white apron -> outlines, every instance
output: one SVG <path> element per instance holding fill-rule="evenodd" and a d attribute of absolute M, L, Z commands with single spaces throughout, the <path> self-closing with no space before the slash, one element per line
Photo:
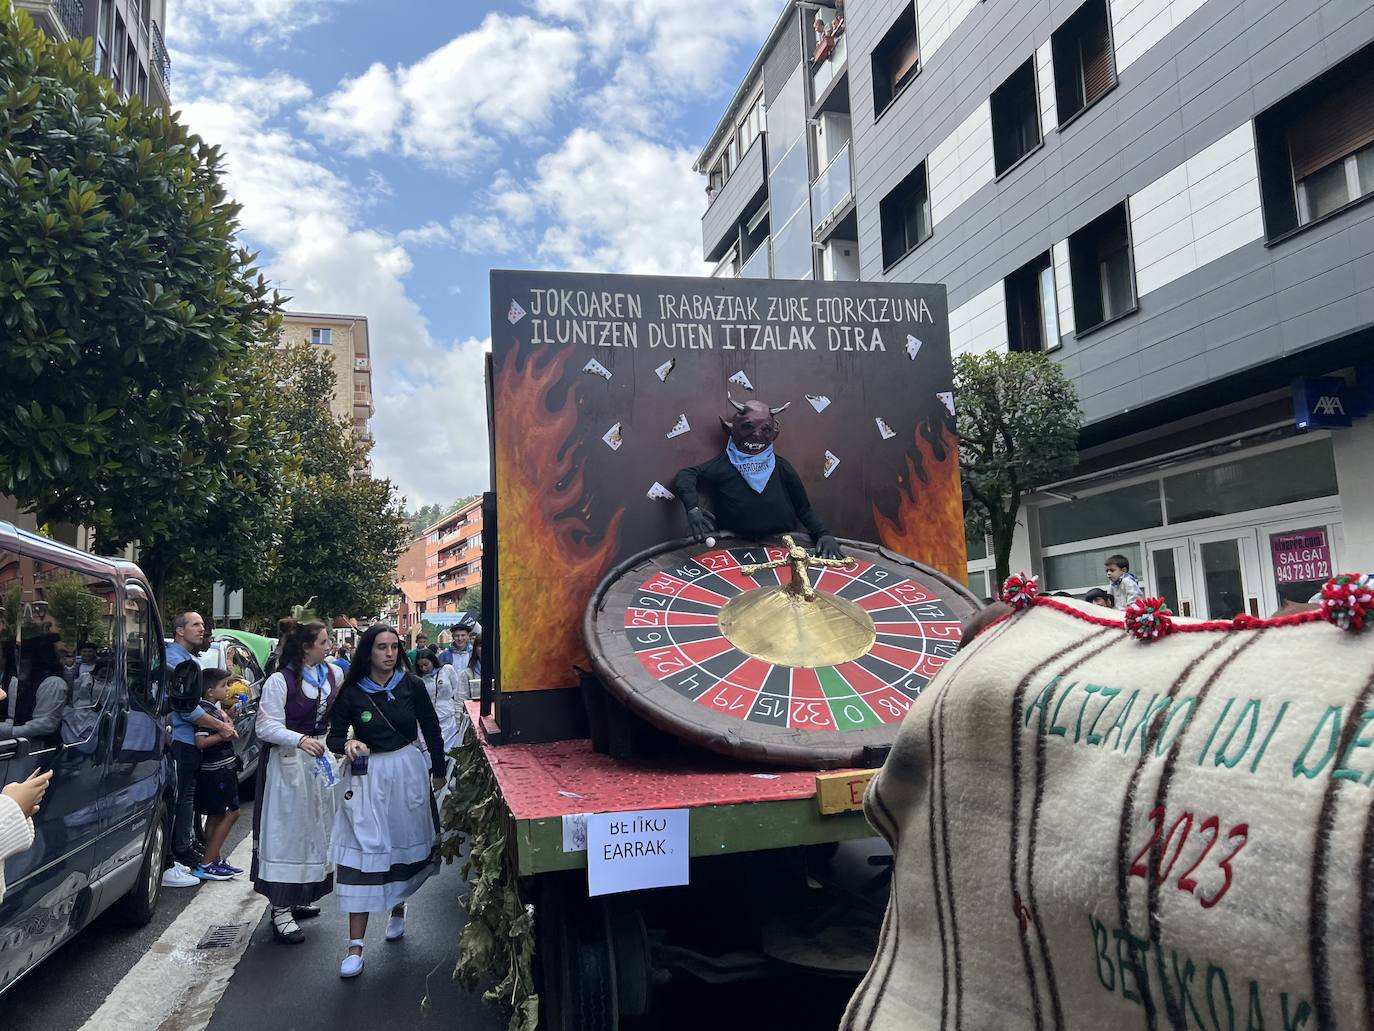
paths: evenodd
<path fill-rule="evenodd" d="M 265 751 L 266 771 L 258 801 L 257 838 L 254 879 L 261 892 L 278 904 L 307 904 L 287 901 L 277 902 L 269 888 L 273 885 L 309 885 L 317 891 L 316 898 L 328 893 L 333 864 L 328 856 L 337 785 L 328 788 L 325 778 L 312 772 L 318 761 L 300 748 L 288 749 L 273 745 Z M 326 751 L 325 757 L 334 767 L 337 779 L 339 760 Z"/>

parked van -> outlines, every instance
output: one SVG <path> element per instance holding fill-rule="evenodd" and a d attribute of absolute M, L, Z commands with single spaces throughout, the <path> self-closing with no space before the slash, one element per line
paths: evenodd
<path fill-rule="evenodd" d="M 0 993 L 103 912 L 115 906 L 135 925 L 150 921 L 158 901 L 175 784 L 167 727 L 169 684 L 160 620 L 146 579 L 134 563 L 95 557 L 0 522 L 0 682 L 9 696 L 0 705 L 0 724 L 0 784 L 23 779 L 36 768 L 54 770 L 54 777 L 35 822 L 35 845 L 5 862 L 6 895 L 0 905 Z M 39 687 L 56 676 L 62 683 L 62 707 L 55 719 L 40 720 Z"/>

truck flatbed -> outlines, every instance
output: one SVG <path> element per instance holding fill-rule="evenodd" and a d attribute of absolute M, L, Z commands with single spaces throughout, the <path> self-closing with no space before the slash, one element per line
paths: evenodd
<path fill-rule="evenodd" d="M 473 702 L 469 705 L 479 739 L 515 825 L 514 839 L 519 876 L 586 867 L 586 852 L 563 852 L 562 817 L 581 813 L 690 808 L 690 853 L 694 857 L 829 843 L 874 835 L 858 807 L 823 816 L 817 802 L 818 770 L 778 770 L 740 763 L 687 747 L 665 754 L 621 761 L 595 751 L 587 738 L 535 744 L 491 745 Z M 831 783 L 852 777 L 856 800 L 873 770 L 855 770 L 824 773 Z"/>

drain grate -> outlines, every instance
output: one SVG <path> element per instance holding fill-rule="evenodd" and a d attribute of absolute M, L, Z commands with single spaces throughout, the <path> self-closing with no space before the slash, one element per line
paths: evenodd
<path fill-rule="evenodd" d="M 231 948 L 238 943 L 249 927 L 247 923 L 218 925 L 210 926 L 196 947 L 198 950 Z"/>

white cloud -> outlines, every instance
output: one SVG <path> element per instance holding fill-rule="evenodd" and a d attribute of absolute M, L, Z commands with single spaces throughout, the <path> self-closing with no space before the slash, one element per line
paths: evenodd
<path fill-rule="evenodd" d="M 389 476 L 414 506 L 484 489 L 487 482 L 481 343 L 469 341 L 447 348 L 434 338 L 422 312 L 407 293 L 405 280 L 412 268 L 411 256 L 400 239 L 359 224 L 365 195 L 336 173 L 309 159 L 312 149 L 271 119 L 275 102 L 262 99 L 256 107 L 227 98 L 260 96 L 261 79 L 219 68 L 213 93 L 181 88 L 184 117 L 193 130 L 224 147 L 228 191 L 243 206 L 240 219 L 245 235 L 268 252 L 265 271 L 298 309 L 367 315 L 374 370 L 374 465 L 380 475 Z M 435 468 L 443 469 L 442 479 L 433 478 Z"/>
<path fill-rule="evenodd" d="M 528 17 L 491 13 L 473 30 L 459 35 L 413 64 L 392 69 L 375 63 L 362 76 L 344 81 L 319 110 L 303 114 L 309 127 L 326 138 L 340 141 L 357 154 L 373 154 L 399 147 L 405 155 L 459 171 L 490 149 L 494 138 L 519 136 L 544 130 L 556 105 L 568 98 L 575 82 L 581 47 L 577 34 L 570 28 L 550 25 Z"/>
<path fill-rule="evenodd" d="M 540 158 L 535 178 L 524 187 L 523 198 L 535 210 L 552 221 L 537 245 L 540 256 L 562 268 L 654 274 L 702 274 L 706 269 L 701 259 L 700 219 L 703 203 L 701 180 L 692 170 L 692 153 L 633 136 L 612 137 L 595 129 L 574 129 L 559 149 Z"/>
<path fill-rule="evenodd" d="M 324 21 L 341 0 L 171 0 L 168 6 L 167 36 L 181 47 L 215 38 L 240 38 L 259 48 L 275 43 L 281 44 L 301 30 Z"/>

